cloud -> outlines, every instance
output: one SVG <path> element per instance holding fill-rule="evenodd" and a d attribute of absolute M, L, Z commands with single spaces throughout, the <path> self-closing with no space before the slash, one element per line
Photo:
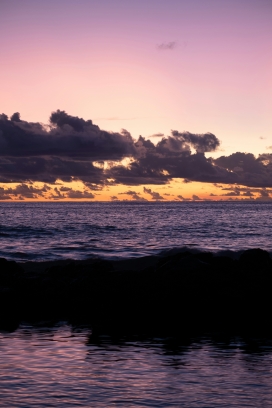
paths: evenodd
<path fill-rule="evenodd" d="M 151 190 L 151 189 L 145 187 L 144 186 L 143 191 L 151 196 L 152 200 L 163 200 L 166 199 L 157 192 Z"/>
<path fill-rule="evenodd" d="M 185 183 L 193 181 L 214 183 L 217 187 L 223 184 L 242 185 L 249 187 L 264 188 L 272 187 L 272 154 L 265 153 L 256 157 L 252 154 L 238 152 L 228 156 L 222 156 L 215 159 L 206 157 L 204 153 L 218 150 L 220 143 L 219 139 L 213 134 L 209 132 L 201 134 L 192 133 L 185 131 L 172 130 L 169 136 L 157 134 L 162 139 L 156 142 L 140 136 L 137 140 L 133 139 L 130 133 L 124 129 L 119 132 L 113 132 L 103 131 L 91 121 L 67 114 L 65 111 L 57 110 L 51 114 L 49 125 L 21 120 L 19 112 L 14 113 L 9 121 L 6 114 L 0 115 L 0 183 L 7 183 L 14 182 L 24 186 L 29 183 L 40 182 L 47 184 L 54 184 L 58 179 L 64 182 L 79 181 L 83 182 L 89 194 L 88 198 L 92 198 L 90 190 L 100 190 L 104 187 L 118 184 L 130 186 L 145 185 L 164 185 L 169 183 L 172 179 L 179 178 L 183 179 Z M 83 196 L 73 191 L 69 192 L 59 189 L 60 194 L 77 198 Z M 52 191 L 55 200 L 59 193 Z M 165 199 L 161 196 L 156 198 L 151 195 L 152 199 Z M 136 194 L 133 199 L 138 199 Z"/>
<path fill-rule="evenodd" d="M 24 184 L 20 184 L 13 188 L 9 188 L 5 189 L 2 187 L 0 187 L 0 200 L 3 200 L 20 197 L 22 199 L 39 199 L 45 197 L 45 193 L 47 193 L 52 188 L 44 184 L 44 186 L 40 188 L 34 187 L 31 185 Z"/>
<path fill-rule="evenodd" d="M 86 191 L 82 191 L 84 192 L 77 190 L 71 190 L 66 194 L 66 198 L 77 199 L 91 199 L 95 198 L 95 195 L 93 193 Z"/>
<path fill-rule="evenodd" d="M 181 133 L 176 130 L 172 130 L 172 140 L 170 137 L 168 140 L 174 141 L 178 140 L 186 146 L 190 145 L 194 148 L 195 148 L 197 152 L 210 152 L 214 151 L 219 147 L 220 143 L 220 142 L 216 136 L 211 133 L 199 134 L 193 134 L 189 132 L 181 132 Z"/>
<path fill-rule="evenodd" d="M 227 178 L 228 174 L 230 183 L 233 176 L 223 169 L 216 169 L 211 160 L 206 158 L 203 152 L 216 150 L 220 140 L 210 133 L 202 134 L 192 134 L 188 132 L 182 132 L 172 131 L 171 136 L 165 137 L 156 144 L 140 136 L 135 143 L 136 153 L 135 159 L 126 167 L 119 164 L 112 166 L 108 172 L 108 177 L 115 179 L 118 183 L 130 185 L 153 184 L 166 184 L 173 178 L 184 178 L 189 180 L 206 181 L 216 181 L 223 175 Z M 195 154 L 191 154 L 191 146 L 197 150 Z"/>
<path fill-rule="evenodd" d="M 198 152 L 202 152 L 215 150 L 219 144 L 218 139 L 210 133 L 201 135 L 184 132 L 172 131 L 171 135 L 163 138 L 156 145 L 140 136 L 137 141 L 133 140 L 129 132 L 123 129 L 120 133 L 103 131 L 91 121 L 69 115 L 64 111 L 57 110 L 50 115 L 50 126 L 21 120 L 19 112 L 12 115 L 12 120 L 8 120 L 7 116 L 2 113 L 0 123 L 0 183 L 13 182 L 26 183 L 32 181 L 41 181 L 45 183 L 54 183 L 58 179 L 67 182 L 74 180 L 80 180 L 93 190 L 99 189 L 110 182 L 130 185 L 153 184 L 165 184 L 174 177 L 185 177 L 189 178 L 198 170 L 209 173 L 214 172 L 212 165 L 203 155 L 191 155 L 191 146 Z M 129 166 L 124 166 L 121 161 L 124 157 L 131 157 L 131 162 Z M 109 163 L 104 170 L 104 162 Z M 103 163 L 99 167 L 97 163 Z"/>
<path fill-rule="evenodd" d="M 91 121 L 69 115 L 64 111 L 57 110 L 51 114 L 49 131 L 43 124 L 23 121 L 5 120 L 0 120 L 0 157 L 48 157 L 77 158 L 81 160 L 119 160 L 125 157 L 136 154 L 133 140 L 129 132 L 123 129 L 120 133 L 103 131 Z M 11 117 L 15 115 L 20 116 L 18 112 Z"/>
<path fill-rule="evenodd" d="M 224 189 L 222 185 L 222 191 L 228 191 L 227 193 L 221 194 L 219 195 L 222 196 L 237 196 L 244 197 L 255 198 L 254 192 L 260 195 L 256 197 L 258 198 L 256 199 L 265 199 L 270 197 L 270 193 L 272 193 L 272 189 L 260 188 L 253 188 L 243 187 L 235 185 L 235 186 L 224 187 Z"/>
<path fill-rule="evenodd" d="M 236 190 L 232 191 L 229 192 L 221 195 L 225 196 L 240 196 L 240 192 L 235 189 Z"/>
<path fill-rule="evenodd" d="M 67 187 L 63 186 L 58 189 L 62 192 L 67 192 L 72 190 L 72 188 Z"/>
<path fill-rule="evenodd" d="M 0 187 L 0 200 L 8 200 L 12 199 L 19 200 L 32 199 L 37 200 L 41 199 L 45 200 L 50 199 L 58 200 L 63 199 L 92 199 L 96 196 L 86 189 L 85 191 L 74 190 L 71 188 L 63 186 L 59 187 L 51 187 L 45 184 L 41 187 L 36 187 L 32 185 L 28 185 L 23 183 L 11 188 L 12 187 L 6 188 Z"/>
<path fill-rule="evenodd" d="M 11 117 L 10 120 L 14 122 L 21 122 L 20 115 L 20 113 L 19 112 L 15 112 Z"/>
<path fill-rule="evenodd" d="M 201 200 L 201 198 L 200 197 L 196 195 L 192 195 L 192 200 L 195 201 Z"/>
<path fill-rule="evenodd" d="M 162 43 L 157 46 L 158 49 L 163 51 L 164 50 L 172 50 L 176 47 L 177 43 L 174 41 L 173 41 L 166 43 Z"/>
<path fill-rule="evenodd" d="M 228 171 L 228 174 L 232 173 L 233 182 L 239 184 L 250 187 L 272 187 L 272 154 L 267 154 L 269 153 L 259 155 L 257 158 L 251 153 L 244 153 L 238 152 L 228 156 L 222 156 L 211 161 L 220 168 Z M 223 177 L 220 181 L 222 183 L 226 183 L 226 178 Z"/>
<path fill-rule="evenodd" d="M 129 190 L 127 191 L 122 193 L 118 193 L 118 195 L 128 195 L 130 196 L 132 200 L 137 201 L 146 201 L 146 199 L 140 196 L 137 192 Z"/>
<path fill-rule="evenodd" d="M 47 183 L 53 183 L 58 179 L 68 182 L 75 180 L 80 180 L 100 184 L 104 184 L 105 180 L 102 169 L 95 167 L 91 161 L 89 162 L 85 160 L 81 161 L 77 159 L 65 159 L 61 157 L 1 157 L 0 153 L 0 182 L 4 183 L 13 182 L 22 182 L 39 181 Z"/>
<path fill-rule="evenodd" d="M 191 201 L 191 198 L 185 198 L 181 195 L 179 195 L 176 197 L 182 201 Z"/>
<path fill-rule="evenodd" d="M 148 137 L 153 137 L 151 138 L 155 137 L 153 138 L 162 137 L 165 135 L 162 133 L 158 133 L 154 134 Z"/>
<path fill-rule="evenodd" d="M 4 188 L 0 187 L 0 200 L 10 200 L 12 197 L 8 194 Z"/>

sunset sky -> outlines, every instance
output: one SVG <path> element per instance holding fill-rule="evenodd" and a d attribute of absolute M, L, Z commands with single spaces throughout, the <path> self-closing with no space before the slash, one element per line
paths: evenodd
<path fill-rule="evenodd" d="M 0 35 L 1 39 L 0 90 L 0 180 L 0 200 L 171 200 L 272 199 L 272 0 L 266 0 L 4 0 L 0 0 Z"/>

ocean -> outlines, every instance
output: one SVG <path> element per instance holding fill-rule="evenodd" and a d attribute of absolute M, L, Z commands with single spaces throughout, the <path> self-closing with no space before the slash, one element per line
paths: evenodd
<path fill-rule="evenodd" d="M 272 252 L 272 242 L 271 238 L 272 222 L 271 214 L 272 203 L 266 202 L 152 202 L 145 203 L 125 202 L 56 202 L 45 203 L 15 202 L 15 203 L 0 203 L 0 257 L 23 262 L 28 261 L 71 259 L 85 259 L 96 257 L 112 259 L 123 258 L 129 258 L 152 255 L 165 251 L 177 250 L 197 250 L 221 253 L 227 251 L 232 251 L 234 255 L 246 249 L 258 247 Z"/>
<path fill-rule="evenodd" d="M 0 407 L 170 407 L 272 407 L 271 381 L 272 377 L 272 339 L 220 333 L 207 333 L 197 337 L 185 332 L 183 338 L 167 337 L 162 338 L 93 336 L 91 327 L 74 325 L 67 321 L 55 322 L 23 322 L 13 331 L 0 330 Z M 35 203 L 17 202 L 0 204 L 0 257 L 22 262 L 31 261 L 98 258 L 111 259 L 125 259 L 183 250 L 200 251 L 211 251 L 219 254 L 226 253 L 236 257 L 245 249 L 259 247 L 272 253 L 271 218 L 272 203 L 232 202 L 141 203 L 127 202 L 100 203 L 96 202 L 68 203 Z M 182 325 L 182 316 L 177 324 Z"/>
<path fill-rule="evenodd" d="M 98 339 L 92 339 L 91 332 L 86 328 L 74 328 L 61 323 L 53 327 L 37 327 L 23 325 L 13 333 L 0 333 L 0 407 L 6 408 L 55 407 L 127 407 L 171 407 L 210 408 L 251 407 L 266 408 L 272 406 L 271 374 L 272 368 L 272 341 L 265 339 L 249 339 L 219 336 L 195 338 L 185 338 L 181 340 L 166 338 L 139 339 L 135 338 L 110 338 L 105 336 Z"/>

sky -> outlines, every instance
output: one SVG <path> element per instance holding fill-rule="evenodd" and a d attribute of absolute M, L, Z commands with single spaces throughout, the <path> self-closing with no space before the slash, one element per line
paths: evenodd
<path fill-rule="evenodd" d="M 0 80 L 0 136 L 0 200 L 172 200 L 185 201 L 198 200 L 247 199 L 270 200 L 272 195 L 272 0 L 50 0 L 0 0 L 0 27 L 1 49 Z"/>

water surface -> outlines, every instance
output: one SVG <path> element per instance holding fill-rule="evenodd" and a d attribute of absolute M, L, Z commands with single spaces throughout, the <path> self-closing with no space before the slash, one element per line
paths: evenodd
<path fill-rule="evenodd" d="M 13 333 L 0 333 L 0 407 L 114 407 L 118 406 L 131 407 L 265 407 L 272 406 L 272 342 L 267 340 L 232 338 L 214 338 L 208 337 L 180 339 L 114 339 L 103 337 L 93 340 L 89 328 L 73 329 L 69 325 L 62 324 L 51 328 L 38 328 L 22 325 Z"/>
<path fill-rule="evenodd" d="M 0 256 L 9 259 L 24 261 L 31 260 L 82 259 L 97 256 L 107 258 L 126 258 L 157 254 L 161 251 L 182 248 L 208 250 L 213 252 L 230 250 L 239 251 L 250 248 L 259 247 L 272 253 L 272 242 L 271 238 L 272 222 L 271 214 L 272 203 L 241 202 L 237 203 L 225 202 L 217 202 L 165 203 L 161 202 L 135 203 L 131 202 L 107 203 L 90 202 L 76 203 L 10 203 L 0 203 Z"/>

